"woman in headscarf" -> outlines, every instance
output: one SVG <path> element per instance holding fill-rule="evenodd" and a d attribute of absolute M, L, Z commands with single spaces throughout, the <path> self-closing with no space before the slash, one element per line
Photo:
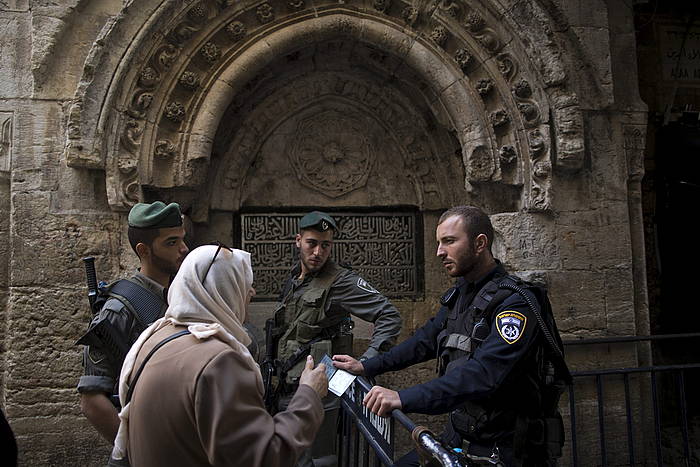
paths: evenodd
<path fill-rule="evenodd" d="M 121 422 L 112 457 L 121 460 L 127 455 L 132 467 L 210 465 L 275 467 L 294 465 L 300 453 L 311 446 L 323 418 L 322 398 L 327 392 L 327 381 L 323 365 L 313 369 L 313 360 L 309 357 L 297 393 L 286 411 L 270 416 L 264 408 L 262 379 L 259 367 L 246 347 L 251 341 L 243 327 L 248 303 L 254 294 L 250 255 L 244 251 L 211 245 L 197 248 L 188 255 L 168 291 L 169 307 L 164 317 L 145 330 L 127 355 L 120 378 Z M 148 358 L 148 354 L 164 340 L 179 333 L 183 334 L 164 343 Z M 148 360 L 141 373 L 137 376 L 144 359 Z"/>

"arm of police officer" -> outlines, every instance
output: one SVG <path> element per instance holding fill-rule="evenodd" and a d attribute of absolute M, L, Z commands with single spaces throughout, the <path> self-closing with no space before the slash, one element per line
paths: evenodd
<path fill-rule="evenodd" d="M 77 389 L 80 394 L 80 402 L 81 410 L 88 420 L 105 440 L 113 445 L 120 422 L 117 409 L 108 398 L 115 390 L 119 375 L 119 369 L 115 369 L 104 349 L 92 345 L 84 347 L 83 356 L 84 375 L 80 378 Z M 117 331 L 127 335 L 129 331 L 129 320 L 123 305 L 118 300 L 112 299 L 107 301 L 101 311 L 93 318 L 93 323 L 105 317 Z"/>
<path fill-rule="evenodd" d="M 374 324 L 374 328 L 369 346 L 363 355 L 363 358 L 371 358 L 394 345 L 401 329 L 401 315 L 391 302 L 382 294 L 361 277 L 352 271 L 346 271 L 340 275 L 333 285 L 330 292 L 330 307 L 339 306 L 352 315 L 360 319 Z"/>
<path fill-rule="evenodd" d="M 472 358 L 459 365 L 452 368 L 443 375 L 427 382 L 401 390 L 397 393 L 404 411 L 410 413 L 440 414 L 448 412 L 467 401 L 488 397 L 502 385 L 508 376 L 517 370 L 517 366 L 528 353 L 539 334 L 538 324 L 536 318 L 523 298 L 515 293 L 495 310 L 490 333 L 474 353 Z M 520 324 L 514 329 L 504 330 L 505 319 L 516 318 Z"/>
<path fill-rule="evenodd" d="M 444 325 L 448 309 L 442 307 L 435 316 L 431 318 L 408 339 L 387 351 L 371 358 L 359 361 L 348 355 L 333 355 L 333 363 L 335 367 L 349 372 L 353 374 L 372 377 L 390 371 L 395 371 L 403 369 L 415 364 L 427 361 L 436 357 L 437 347 L 437 337 Z"/>

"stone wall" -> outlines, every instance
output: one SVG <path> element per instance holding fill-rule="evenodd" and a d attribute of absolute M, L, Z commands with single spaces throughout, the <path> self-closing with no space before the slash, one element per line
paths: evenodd
<path fill-rule="evenodd" d="M 453 204 L 474 203 L 491 211 L 497 232 L 495 251 L 509 268 L 548 286 L 560 328 L 567 338 L 637 334 L 648 329 L 638 190 L 646 108 L 640 101 L 630 52 L 635 47 L 631 13 L 616 2 L 559 0 L 451 2 L 401 1 L 216 1 L 188 2 L 75 0 L 68 2 L 0 0 L 0 188 L 0 401 L 18 438 L 22 465 L 101 465 L 108 449 L 80 414 L 75 386 L 80 372 L 80 349 L 73 345 L 89 319 L 80 258 L 95 255 L 100 278 L 115 278 L 135 266 L 123 229 L 126 210 L 138 199 L 179 200 L 194 222 L 196 241 L 236 239 L 235 222 L 242 211 L 316 208 L 363 210 L 411 209 L 421 215 L 423 295 L 411 300 L 395 300 L 406 322 L 401 335 L 408 336 L 436 311 L 438 296 L 449 284 L 434 256 L 434 233 L 438 215 Z M 568 355 L 576 369 L 635 364 L 644 359 L 628 348 L 602 348 Z M 386 377 L 386 383 L 398 388 L 433 376 L 430 364 L 414 371 Z M 623 408 L 610 405 L 610 424 Z M 595 410 L 590 403 L 581 403 L 582 414 Z M 360 346 L 370 329 L 357 333 Z M 266 304 L 255 304 L 264 315 Z"/>

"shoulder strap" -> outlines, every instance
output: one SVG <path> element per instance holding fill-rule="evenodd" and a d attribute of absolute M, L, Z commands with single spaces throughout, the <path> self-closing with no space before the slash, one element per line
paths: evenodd
<path fill-rule="evenodd" d="M 146 364 L 157 350 L 167 343 L 175 339 L 185 335 L 190 334 L 190 330 L 183 330 L 167 337 L 154 346 L 144 359 L 129 385 L 127 393 L 125 403 L 122 405 L 125 406 L 130 402 L 136 383 L 140 376 Z"/>
<path fill-rule="evenodd" d="M 532 292 L 518 284 L 512 277 L 508 276 L 501 282 L 500 287 L 517 293 L 524 298 L 530 309 L 535 316 L 540 329 L 544 336 L 551 353 L 554 358 L 554 362 L 560 370 L 568 384 L 571 380 L 571 376 L 565 361 L 561 340 L 559 336 L 556 327 L 553 322 L 553 316 L 548 317 L 552 320 L 553 328 L 551 330 L 540 311 L 537 299 Z M 548 304 L 540 304 L 543 306 L 549 308 Z M 548 313 L 551 313 L 551 309 Z M 522 282 L 518 279 L 521 284 Z"/>
<path fill-rule="evenodd" d="M 149 290 L 127 279 L 121 279 L 112 284 L 107 292 L 111 296 L 120 300 L 131 310 L 144 325 L 149 325 L 160 317 L 163 302 L 163 298 L 158 296 Z"/>

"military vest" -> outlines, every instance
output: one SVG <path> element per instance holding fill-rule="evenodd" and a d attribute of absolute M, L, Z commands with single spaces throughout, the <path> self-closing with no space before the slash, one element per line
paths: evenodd
<path fill-rule="evenodd" d="M 295 294 L 293 286 L 275 312 L 276 326 L 284 330 L 278 342 L 277 358 L 283 367 L 291 359 L 291 363 L 286 371 L 287 383 L 292 384 L 296 383 L 305 365 L 305 359 L 300 357 L 310 353 L 317 363 L 325 354 L 332 355 L 336 353 L 350 353 L 352 344 L 351 336 L 344 336 L 339 332 L 341 321 L 347 317 L 347 313 L 327 315 L 329 292 L 334 282 L 344 269 L 329 260 L 304 289 L 303 293 Z M 349 349 L 347 343 L 348 337 L 350 340 Z"/>

